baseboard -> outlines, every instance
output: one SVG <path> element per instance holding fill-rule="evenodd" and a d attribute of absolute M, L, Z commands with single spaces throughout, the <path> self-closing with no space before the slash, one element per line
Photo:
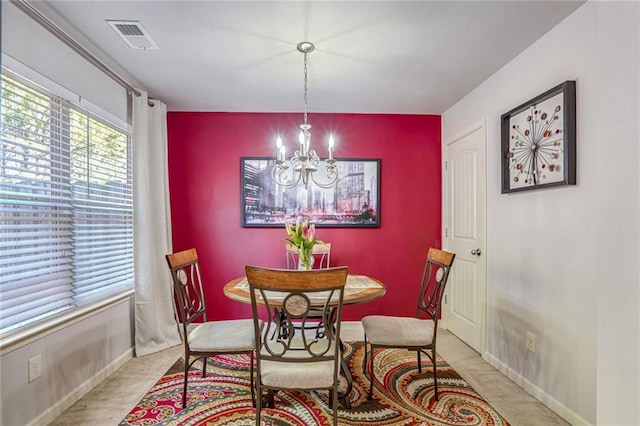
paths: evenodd
<path fill-rule="evenodd" d="M 591 425 L 590 423 L 573 411 L 535 385 L 511 368 L 489 353 L 485 352 L 482 356 L 484 360 L 503 374 L 531 395 L 572 425 Z"/>
<path fill-rule="evenodd" d="M 91 390 L 119 368 L 133 358 L 133 347 L 118 358 L 88 379 L 64 397 L 33 420 L 26 426 L 45 426 L 51 422 L 85 395 Z"/>

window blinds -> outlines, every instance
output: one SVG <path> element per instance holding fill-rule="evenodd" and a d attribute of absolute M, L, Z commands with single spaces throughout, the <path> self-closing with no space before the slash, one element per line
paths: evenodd
<path fill-rule="evenodd" d="M 2 69 L 2 86 L 0 164 L 0 333 L 11 330 L 133 287 L 133 244 L 131 156 L 130 135 L 10 72 Z"/>

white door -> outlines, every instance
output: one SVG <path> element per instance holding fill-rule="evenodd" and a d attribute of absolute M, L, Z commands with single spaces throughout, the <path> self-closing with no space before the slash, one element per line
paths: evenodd
<path fill-rule="evenodd" d="M 486 212 L 485 139 L 485 126 L 483 120 L 445 143 L 445 178 L 443 218 L 444 226 L 444 248 L 456 254 L 447 286 L 444 309 L 444 326 L 479 353 L 483 353 L 485 341 L 486 267 L 485 240 Z"/>

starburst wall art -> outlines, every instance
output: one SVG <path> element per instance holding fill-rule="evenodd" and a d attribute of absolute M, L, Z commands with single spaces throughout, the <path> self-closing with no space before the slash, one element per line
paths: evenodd
<path fill-rule="evenodd" d="M 561 84 L 508 112 L 502 115 L 502 135 L 501 139 L 502 167 L 502 193 L 507 193 L 526 190 L 561 185 L 576 185 L 576 89 L 575 81 L 566 81 Z"/>

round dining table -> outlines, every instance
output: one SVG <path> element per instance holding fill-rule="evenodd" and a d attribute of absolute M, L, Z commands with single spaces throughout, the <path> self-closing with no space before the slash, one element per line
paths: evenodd
<path fill-rule="evenodd" d="M 343 305 L 351 305 L 369 302 L 380 298 L 386 294 L 386 287 L 382 282 L 377 279 L 362 275 L 349 274 L 346 281 L 343 299 Z M 251 300 L 249 290 L 249 286 L 246 277 L 238 277 L 225 284 L 223 289 L 225 296 L 231 299 L 242 303 L 251 304 Z"/>
<path fill-rule="evenodd" d="M 386 287 L 382 282 L 377 279 L 362 275 L 349 274 L 346 281 L 343 298 L 343 305 L 354 305 L 369 302 L 380 298 L 386 294 Z M 242 303 L 251 304 L 251 299 L 248 282 L 246 277 L 239 277 L 230 281 L 224 285 L 223 290 L 225 296 L 231 299 Z M 344 358 L 341 363 L 341 369 L 347 381 L 347 388 L 345 393 L 338 398 L 345 408 L 350 408 L 349 394 L 352 388 L 353 380 Z"/>

